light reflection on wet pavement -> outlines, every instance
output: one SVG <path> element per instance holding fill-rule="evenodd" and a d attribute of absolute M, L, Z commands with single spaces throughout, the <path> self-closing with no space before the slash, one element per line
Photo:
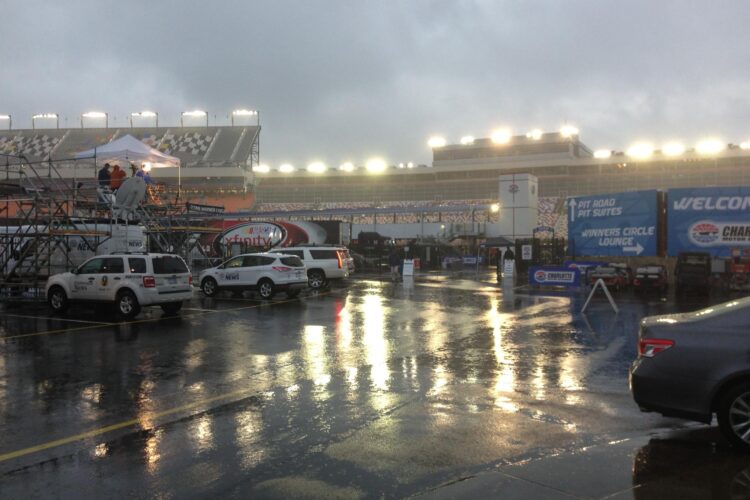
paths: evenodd
<path fill-rule="evenodd" d="M 277 300 L 265 305 L 250 297 L 207 299 L 198 294 L 179 317 L 164 318 L 160 310 L 146 311 L 134 323 L 110 325 L 109 313 L 80 308 L 66 320 L 49 317 L 45 308 L 6 307 L 0 329 L 0 490 L 6 498 L 43 496 L 274 497 L 401 497 L 421 494 L 448 498 L 476 496 L 657 498 L 671 491 L 697 498 L 734 492 L 750 474 L 750 460 L 729 451 L 716 430 L 638 412 L 627 390 L 627 369 L 634 356 L 638 321 L 645 315 L 674 311 L 675 305 L 656 299 L 620 298 L 620 313 L 615 316 L 604 302 L 597 303 L 585 316 L 578 313 L 586 297 L 548 296 L 502 290 L 487 274 L 458 276 L 431 275 L 396 284 L 374 279 L 354 279 L 348 287 L 292 301 Z M 688 309 L 702 306 L 697 302 L 681 306 Z"/>

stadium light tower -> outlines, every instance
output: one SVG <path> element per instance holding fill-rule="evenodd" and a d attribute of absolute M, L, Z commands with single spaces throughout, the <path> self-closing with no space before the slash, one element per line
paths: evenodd
<path fill-rule="evenodd" d="M 432 136 L 428 141 L 428 146 L 433 149 L 445 147 L 447 143 L 445 139 L 446 138 L 444 138 L 440 136 Z"/>
<path fill-rule="evenodd" d="M 35 121 L 38 119 L 55 119 L 56 121 L 56 128 L 59 129 L 59 115 L 56 113 L 43 113 L 41 114 L 36 114 L 32 116 L 32 129 L 35 129 Z"/>
<path fill-rule="evenodd" d="M 140 118 L 155 118 L 155 125 L 158 129 L 158 112 L 148 111 L 142 111 L 140 112 L 135 112 L 131 113 L 129 117 L 130 123 L 131 128 L 133 128 L 133 117 Z"/>
<path fill-rule="evenodd" d="M 12 128 L 12 116 L 9 114 L 5 115 L 0 115 L 0 120 L 7 120 L 8 122 L 8 130 L 11 130 Z"/>
<path fill-rule="evenodd" d="M 235 116 L 254 117 L 256 118 L 256 126 L 259 126 L 259 110 L 238 109 L 232 111 L 231 116 L 231 125 L 234 126 L 234 122 Z"/>
<path fill-rule="evenodd" d="M 208 114 L 206 111 L 200 110 L 195 110 L 191 111 L 185 111 L 181 113 L 180 120 L 180 126 L 184 128 L 184 116 L 193 117 L 205 117 L 206 123 L 206 127 L 209 127 Z"/>
<path fill-rule="evenodd" d="M 108 113 L 95 111 L 90 111 L 80 115 L 80 120 L 81 128 L 84 128 L 84 118 L 96 119 L 103 118 L 105 119 L 105 128 L 108 128 Z"/>

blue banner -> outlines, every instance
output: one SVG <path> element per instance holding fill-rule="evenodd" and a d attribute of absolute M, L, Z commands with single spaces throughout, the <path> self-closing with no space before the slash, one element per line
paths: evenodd
<path fill-rule="evenodd" d="M 694 188 L 672 189 L 668 191 L 668 254 L 675 257 L 679 252 L 692 251 L 708 252 L 715 257 L 731 257 L 733 248 L 742 251 L 750 248 L 750 187 L 716 187 L 712 188 Z"/>
<path fill-rule="evenodd" d="M 657 190 L 649 190 L 590 196 L 568 198 L 568 219 L 569 253 L 576 256 L 655 256 L 657 252 Z"/>
<path fill-rule="evenodd" d="M 541 266 L 533 266 L 529 268 L 529 284 L 534 285 L 577 287 L 580 285 L 580 271 L 574 268 Z"/>

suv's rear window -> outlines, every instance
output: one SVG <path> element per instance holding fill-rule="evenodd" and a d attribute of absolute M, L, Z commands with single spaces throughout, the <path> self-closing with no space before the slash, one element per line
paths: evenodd
<path fill-rule="evenodd" d="M 310 250 L 311 257 L 314 259 L 338 259 L 337 250 L 329 250 Z"/>
<path fill-rule="evenodd" d="M 170 274 L 187 273 L 188 271 L 187 267 L 182 259 L 176 256 L 162 256 L 160 257 L 154 257 L 152 261 L 153 262 L 154 274 Z"/>
<path fill-rule="evenodd" d="M 146 267 L 146 262 L 144 258 L 132 258 L 128 258 L 128 260 L 130 273 L 138 274 L 142 274 L 147 272 Z"/>
<path fill-rule="evenodd" d="M 299 257 L 295 256 L 288 256 L 280 259 L 281 263 L 287 266 L 296 267 L 300 267 L 305 266 L 303 262 Z"/>

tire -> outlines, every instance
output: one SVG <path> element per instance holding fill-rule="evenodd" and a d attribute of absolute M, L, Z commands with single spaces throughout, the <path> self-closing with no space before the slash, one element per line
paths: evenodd
<path fill-rule="evenodd" d="M 275 294 L 275 288 L 274 284 L 271 280 L 267 279 L 262 279 L 258 284 L 258 292 L 261 298 L 265 300 L 271 300 Z"/>
<path fill-rule="evenodd" d="M 308 273 L 308 286 L 313 290 L 318 290 L 322 289 L 325 285 L 327 281 L 323 272 L 317 270 L 313 270 Z"/>
<path fill-rule="evenodd" d="M 288 290 L 286 293 L 287 298 L 289 299 L 293 299 L 299 296 L 300 292 L 299 288 L 294 290 Z"/>
<path fill-rule="evenodd" d="M 54 313 L 59 314 L 63 314 L 67 311 L 69 304 L 67 296 L 63 288 L 59 286 L 54 286 L 50 288 L 48 295 L 48 304 L 50 308 Z"/>
<path fill-rule="evenodd" d="M 744 451 L 750 452 L 750 381 L 745 381 L 731 388 L 722 396 L 717 409 L 717 418 L 721 431 L 730 443 L 734 446 Z"/>
<path fill-rule="evenodd" d="M 167 314 L 175 314 L 180 311 L 183 306 L 183 302 L 173 302 L 161 304 L 161 309 Z"/>
<path fill-rule="evenodd" d="M 126 319 L 131 319 L 138 315 L 141 308 L 134 293 L 129 290 L 123 290 L 117 294 L 115 305 L 117 314 Z"/>
<path fill-rule="evenodd" d="M 201 284 L 201 289 L 204 294 L 208 297 L 213 297 L 217 294 L 219 290 L 218 285 L 215 279 L 210 277 L 206 277 Z"/>

